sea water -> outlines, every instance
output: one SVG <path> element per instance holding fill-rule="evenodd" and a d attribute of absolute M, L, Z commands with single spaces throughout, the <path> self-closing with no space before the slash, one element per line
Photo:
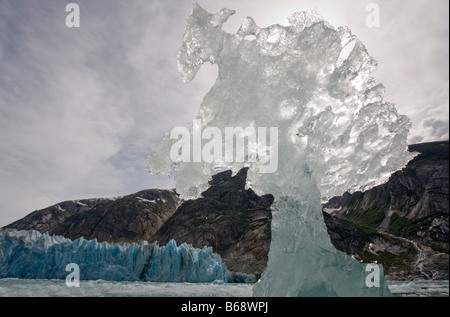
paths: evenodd
<path fill-rule="evenodd" d="M 135 281 L 137 282 L 92 280 L 80 281 L 80 287 L 67 287 L 65 280 L 49 279 L 25 279 L 5 278 L 0 280 L 0 296 L 3 297 L 248 297 L 252 296 L 252 292 L 253 284 L 225 283 L 169 283 L 147 282 Z M 393 295 L 404 297 L 449 297 L 449 281 L 445 280 L 431 281 L 421 280 L 419 281 L 388 281 L 389 288 Z"/>

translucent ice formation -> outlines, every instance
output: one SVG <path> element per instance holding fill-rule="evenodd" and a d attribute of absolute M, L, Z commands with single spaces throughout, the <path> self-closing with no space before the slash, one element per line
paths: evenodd
<path fill-rule="evenodd" d="M 0 278 L 12 277 L 17 278 L 48 279 L 65 279 L 69 273 L 65 269 L 67 264 L 74 263 L 79 266 L 81 280 L 137 281 L 138 280 L 160 282 L 200 282 L 227 281 L 227 270 L 219 255 L 213 253 L 211 248 L 198 249 L 184 243 L 178 246 L 173 239 L 165 246 L 160 247 L 156 244 L 138 243 L 109 244 L 105 242 L 99 243 L 95 240 L 87 240 L 80 238 L 74 241 L 60 236 L 52 236 L 35 231 L 18 231 L 6 229 L 0 232 Z"/>
<path fill-rule="evenodd" d="M 274 194 L 272 229 L 272 238 L 267 269 L 254 288 L 254 296 L 370 296 L 390 294 L 383 278 L 379 287 L 368 287 L 366 281 L 367 273 L 364 266 L 334 248 L 331 243 L 321 214 L 321 201 L 348 191 L 364 190 L 385 182 L 393 172 L 403 167 L 414 156 L 407 151 L 407 137 L 410 126 L 409 119 L 397 113 L 394 105 L 383 101 L 384 87 L 369 76 L 378 66 L 360 41 L 346 27 L 336 29 L 323 20 L 316 12 L 302 12 L 289 15 L 290 26 L 274 25 L 260 29 L 252 18 L 247 17 L 236 34 L 230 34 L 222 30 L 222 25 L 235 12 L 224 8 L 218 14 L 210 14 L 195 4 L 188 20 L 183 42 L 178 55 L 179 70 L 185 82 L 192 80 L 203 63 L 208 62 L 218 65 L 219 74 L 215 84 L 204 98 L 191 131 L 191 157 L 199 157 L 194 148 L 201 149 L 195 136 L 199 129 L 211 128 L 222 131 L 235 127 L 247 128 L 276 127 L 278 131 L 277 139 L 264 143 L 263 150 L 267 153 L 278 150 L 278 169 L 272 173 L 261 173 L 261 167 L 267 165 L 267 159 L 261 159 L 260 141 L 249 138 L 245 161 L 237 160 L 238 152 L 236 147 L 235 160 L 179 160 L 175 162 L 169 154 L 178 138 L 167 134 L 156 153 L 147 158 L 147 169 L 153 173 L 175 173 L 177 191 L 185 198 L 196 198 L 204 189 L 215 169 L 227 167 L 235 172 L 245 166 L 249 166 L 248 176 L 249 184 L 258 194 Z M 203 142 L 213 142 L 210 133 L 202 133 Z M 225 153 L 227 142 L 220 143 Z"/>

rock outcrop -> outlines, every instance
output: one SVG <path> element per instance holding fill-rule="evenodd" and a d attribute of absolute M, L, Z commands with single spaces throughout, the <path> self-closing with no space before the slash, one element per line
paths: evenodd
<path fill-rule="evenodd" d="M 226 171 L 213 176 L 208 189 L 202 193 L 202 198 L 184 202 L 172 216 L 158 231 L 152 239 L 164 244 L 173 239 L 180 243 L 185 242 L 196 247 L 211 246 L 222 258 L 230 271 L 239 274 L 253 274 L 257 276 L 263 272 L 266 266 L 271 237 L 271 212 L 270 207 L 273 201 L 273 195 L 258 196 L 250 189 L 245 189 L 248 168 L 244 168 L 233 177 L 231 171 Z"/>

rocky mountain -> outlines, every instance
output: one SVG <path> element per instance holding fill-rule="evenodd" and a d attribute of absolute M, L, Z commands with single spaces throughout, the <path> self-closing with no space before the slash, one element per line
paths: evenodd
<path fill-rule="evenodd" d="M 6 227 L 24 230 L 32 229 L 75 239 L 81 237 L 111 242 L 133 242 L 141 240 L 156 241 L 162 245 L 173 239 L 179 243 L 185 242 L 196 247 L 210 246 L 220 255 L 230 271 L 237 275 L 253 274 L 257 276 L 262 273 L 266 266 L 271 236 L 271 214 L 270 207 L 273 201 L 273 195 L 258 196 L 250 189 L 245 189 L 247 169 L 243 169 L 234 176 L 228 171 L 213 175 L 210 186 L 199 199 L 181 202 L 173 190 L 152 189 L 113 199 L 90 199 L 64 202 L 34 212 Z M 336 248 L 364 262 L 383 263 L 387 279 L 408 279 L 421 278 L 448 279 L 448 200 L 449 190 L 448 179 L 448 141 L 414 145 L 410 145 L 410 151 L 421 153 L 402 170 L 392 175 L 387 183 L 366 191 L 335 197 L 323 206 L 324 219 L 332 242 Z"/>
<path fill-rule="evenodd" d="M 88 199 L 63 202 L 34 212 L 15 222 L 6 226 L 6 228 L 14 228 L 20 230 L 36 230 L 66 237 L 73 240 L 82 237 L 89 240 L 96 239 L 100 242 L 106 241 L 111 242 L 133 242 L 143 240 L 149 240 L 168 218 L 174 214 L 180 202 L 176 193 L 172 190 L 149 189 L 133 194 L 115 198 L 105 199 Z"/>
<path fill-rule="evenodd" d="M 388 182 L 364 192 L 346 193 L 342 196 L 333 198 L 323 206 L 329 231 L 338 248 L 365 261 L 374 260 L 384 264 L 388 277 L 399 279 L 404 278 L 425 278 L 448 279 L 449 247 L 449 141 L 411 145 L 408 150 L 420 153 L 403 169 L 393 174 Z M 341 240 L 348 236 L 346 244 Z"/>

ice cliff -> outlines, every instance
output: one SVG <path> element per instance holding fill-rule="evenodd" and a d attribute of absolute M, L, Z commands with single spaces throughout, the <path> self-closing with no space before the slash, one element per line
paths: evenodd
<path fill-rule="evenodd" d="M 46 233 L 42 234 L 37 231 L 18 231 L 11 229 L 2 229 L 0 233 L 0 278 L 64 279 L 70 273 L 65 271 L 66 265 L 73 262 L 79 266 L 81 280 L 137 281 L 138 280 L 160 282 L 200 282 L 227 281 L 227 269 L 218 255 L 212 252 L 212 248 L 206 247 L 200 249 L 184 243 L 178 246 L 173 239 L 165 246 L 159 246 L 155 243 L 149 245 L 148 242 L 111 244 L 106 242 L 98 243 L 96 239 L 88 240 L 81 238 L 73 241 L 61 236 L 50 235 Z"/>
<path fill-rule="evenodd" d="M 226 9 L 211 15 L 196 3 L 188 20 L 178 59 L 179 70 L 185 82 L 192 80 L 203 63 L 208 62 L 218 65 L 218 79 L 203 100 L 191 131 L 195 135 L 198 126 L 209 132 L 226 131 L 229 127 L 277 128 L 277 137 L 264 145 L 249 138 L 245 161 L 239 160 L 237 149 L 232 159 L 208 161 L 174 161 L 169 154 L 178 140 L 166 136 L 155 153 L 147 158 L 147 168 L 152 173 L 175 174 L 177 192 L 185 199 L 198 197 L 217 168 L 230 168 L 234 173 L 249 165 L 248 184 L 258 195 L 271 193 L 274 197 L 271 244 L 267 268 L 254 288 L 254 296 L 367 296 L 390 295 L 389 289 L 382 277 L 380 287 L 368 287 L 366 281 L 367 273 L 361 264 L 333 247 L 328 236 L 321 210 L 321 202 L 348 191 L 364 190 L 387 181 L 391 174 L 404 166 L 414 155 L 407 151 L 407 137 L 410 127 L 409 119 L 397 112 L 393 104 L 383 101 L 384 87 L 370 76 L 378 64 L 368 53 L 362 42 L 346 27 L 334 28 L 315 12 L 302 12 L 290 14 L 288 26 L 274 25 L 261 29 L 251 17 L 246 18 L 235 35 L 223 31 L 222 26 L 235 11 Z M 261 174 L 261 168 L 267 165 L 267 153 L 277 152 L 277 171 Z M 226 144 L 221 148 L 214 142 L 214 151 L 227 152 Z M 203 141 L 211 139 L 207 132 Z M 343 52 L 352 47 L 348 56 Z M 196 140 L 189 149 L 197 147 Z M 200 155 L 194 152 L 185 154 Z"/>

